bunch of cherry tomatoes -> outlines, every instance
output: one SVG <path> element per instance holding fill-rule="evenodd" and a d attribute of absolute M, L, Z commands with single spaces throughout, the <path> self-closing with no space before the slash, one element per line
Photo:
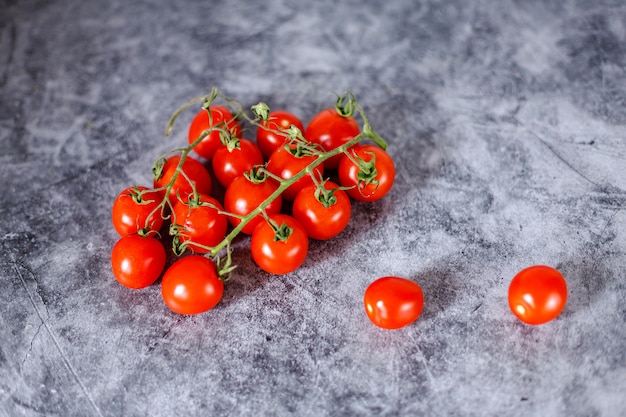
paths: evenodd
<path fill-rule="evenodd" d="M 395 167 L 384 140 L 374 132 L 365 113 L 351 93 L 338 97 L 334 107 L 325 109 L 314 116 L 306 127 L 296 115 L 284 110 L 271 111 L 265 103 L 260 103 L 245 111 L 240 103 L 213 90 L 210 94 L 190 101 L 175 112 L 168 126 L 167 135 L 182 111 L 197 103 L 203 103 L 188 127 L 188 144 L 161 156 L 153 166 L 154 181 L 151 187 L 137 185 L 126 188 L 116 197 L 112 209 L 112 223 L 121 237 L 113 247 L 111 258 L 114 277 L 124 286 L 136 289 L 147 287 L 161 278 L 161 291 L 164 302 L 174 312 L 182 314 L 198 314 L 214 308 L 222 298 L 225 283 L 235 268 L 231 260 L 231 243 L 238 235 L 249 235 L 250 251 L 253 260 L 262 269 L 273 274 L 286 274 L 298 268 L 306 259 L 310 239 L 325 240 L 337 236 L 348 225 L 351 214 L 351 200 L 373 202 L 386 195 L 394 183 Z M 420 316 L 423 306 L 423 292 L 417 283 L 401 277 L 383 277 L 371 283 L 364 293 L 365 312 L 372 322 L 381 328 L 394 329 L 409 325 Z M 550 320 L 560 313 L 567 297 L 564 280 L 550 270 L 526 271 L 524 276 L 534 275 L 549 276 L 552 281 L 514 279 L 509 294 L 510 309 L 524 322 L 538 324 Z M 162 240 L 163 228 L 170 235 L 173 253 L 179 257 L 166 269 L 167 253 Z M 221 200 L 212 195 L 215 180 L 226 190 Z M 245 138 L 249 126 L 253 127 L 256 141 Z"/>
<path fill-rule="evenodd" d="M 352 200 L 371 202 L 382 198 L 392 187 L 395 175 L 394 161 L 385 150 L 386 144 L 372 129 L 364 112 L 351 94 L 338 97 L 334 107 L 325 109 L 313 117 L 306 128 L 297 116 L 285 110 L 272 111 L 262 102 L 245 112 L 241 104 L 213 89 L 209 95 L 190 101 L 175 113 L 168 127 L 168 134 L 179 113 L 197 102 L 203 103 L 188 127 L 188 144 L 160 157 L 153 166 L 154 181 L 151 187 L 136 185 L 123 190 L 115 199 L 112 210 L 113 225 L 121 237 L 112 250 L 112 267 L 115 278 L 124 286 L 137 289 L 152 285 L 160 276 L 163 299 L 169 308 L 180 314 L 197 314 L 213 308 L 222 298 L 225 282 L 233 271 L 230 244 L 239 235 L 250 235 L 250 255 L 261 269 L 274 274 L 287 274 L 301 266 L 307 255 L 310 239 L 325 240 L 337 236 L 349 224 Z M 165 270 L 167 253 L 160 237 L 164 228 L 171 237 L 173 253 L 181 257 Z M 215 181 L 219 182 L 225 191 L 222 199 L 218 200 L 212 193 Z M 244 127 L 253 126 L 257 141 L 247 139 Z M 357 116 L 364 122 L 362 128 L 357 121 Z"/>

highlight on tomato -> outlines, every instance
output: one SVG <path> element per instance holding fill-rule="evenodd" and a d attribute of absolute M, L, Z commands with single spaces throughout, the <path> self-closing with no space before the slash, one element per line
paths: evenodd
<path fill-rule="evenodd" d="M 562 312 L 567 300 L 567 284 L 563 276 L 557 269 L 543 265 L 535 265 L 522 270 L 512 279 L 508 291 L 508 301 L 510 309 L 517 318 L 526 324 L 537 325 L 546 323 L 554 319 Z"/>
<path fill-rule="evenodd" d="M 190 145 L 195 141 L 207 130 L 213 128 L 213 129 L 207 136 L 203 138 L 199 144 L 194 147 L 194 151 L 200 156 L 208 160 L 212 159 L 214 154 L 221 144 L 221 135 L 231 135 L 237 137 L 241 135 L 242 129 L 240 125 L 227 107 L 220 105 L 211 105 L 208 110 L 201 109 L 193 119 L 189 127 L 188 134 L 188 141 Z"/>
<path fill-rule="evenodd" d="M 350 200 L 345 191 L 331 181 L 327 180 L 317 184 L 311 184 L 303 188 L 297 195 L 293 203 L 292 210 L 293 215 L 305 229 L 309 237 L 318 240 L 326 240 L 336 236 L 345 229 L 349 222 L 351 215 L 351 205 Z"/>
<path fill-rule="evenodd" d="M 339 165 L 339 174 L 340 184 L 345 187 L 350 187 L 347 193 L 356 200 L 370 202 L 378 200 L 387 194 L 392 187 L 395 180 L 395 165 L 390 155 L 385 151 L 379 147 L 374 145 L 356 145 L 349 151 L 349 155 L 344 155 Z"/>
<path fill-rule="evenodd" d="M 111 257 L 111 263 L 114 276 L 119 283 L 126 287 L 134 289 L 139 289 L 144 288 L 154 283 L 160 276 L 165 266 L 166 260 L 166 253 L 164 247 L 156 238 L 149 236 L 142 236 L 138 234 L 125 235 L 115 243 L 112 250 Z"/>
<path fill-rule="evenodd" d="M 216 266 L 212 261 L 201 255 L 189 255 L 176 261 L 166 270 L 161 282 L 161 290 L 163 299 L 166 305 L 173 311 L 180 314 L 190 315 L 203 313 L 215 307 L 223 297 L 224 284 L 218 275 Z"/>
<path fill-rule="evenodd" d="M 398 329 L 406 326 L 417 320 L 421 314 L 423 309 L 424 297 L 421 287 L 415 282 L 405 278 L 393 276 L 385 276 L 374 281 L 367 287 L 364 293 L 364 303 L 366 315 L 374 325 L 386 329 Z"/>
<path fill-rule="evenodd" d="M 138 233 L 145 234 L 150 234 L 158 232 L 163 224 L 160 207 L 162 199 L 160 194 L 144 186 L 131 186 L 120 192 L 114 201 L 112 208 L 112 222 L 115 229 L 121 236 Z"/>
<path fill-rule="evenodd" d="M 269 215 L 267 221 L 260 222 L 254 230 L 251 237 L 251 252 L 253 259 L 258 266 L 265 271 L 274 274 L 285 274 L 293 271 L 300 267 L 306 258 L 309 246 L 308 237 L 304 228 L 298 221 L 289 215 L 281 214 Z"/>

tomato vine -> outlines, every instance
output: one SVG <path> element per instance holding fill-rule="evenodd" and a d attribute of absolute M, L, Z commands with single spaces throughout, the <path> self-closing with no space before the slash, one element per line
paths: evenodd
<path fill-rule="evenodd" d="M 139 206 L 147 195 L 151 197 L 150 213 L 143 209 L 141 223 L 135 229 L 142 231 L 142 237 L 154 231 L 154 217 L 170 222 L 168 233 L 173 236 L 173 253 L 179 257 L 189 250 L 200 254 L 215 264 L 215 275 L 223 282 L 227 281 L 236 267 L 233 263 L 231 243 L 242 233 L 252 234 L 252 246 L 264 239 L 253 233 L 263 224 L 265 228 L 264 235 L 272 234 L 277 256 L 287 256 L 283 246 L 291 245 L 298 238 L 299 257 L 289 265 L 289 259 L 259 260 L 265 254 L 257 248 L 252 248 L 253 257 L 259 266 L 269 272 L 286 273 L 301 265 L 308 248 L 308 237 L 326 239 L 339 233 L 346 225 L 349 218 L 350 203 L 343 202 L 344 212 L 341 225 L 333 226 L 333 233 L 314 233 L 315 220 L 306 219 L 308 234 L 298 221 L 280 210 L 282 199 L 293 200 L 306 183 L 313 185 L 315 201 L 321 204 L 321 210 L 329 210 L 338 203 L 335 194 L 353 191 L 359 193 L 362 187 L 357 184 L 336 184 L 324 176 L 324 163 L 332 162 L 331 169 L 337 169 L 339 160 L 347 159 L 357 167 L 359 181 L 377 185 L 376 157 L 365 160 L 353 150 L 366 140 L 384 153 L 388 145 L 373 129 L 365 112 L 352 93 L 338 95 L 333 109 L 324 110 L 336 118 L 335 125 L 326 132 L 324 118 L 329 116 L 321 113 L 315 128 L 315 135 L 325 134 L 324 140 L 308 140 L 299 118 L 286 111 L 273 112 L 264 101 L 251 106 L 246 110 L 241 102 L 222 94 L 216 87 L 209 94 L 191 99 L 174 111 L 167 124 L 165 135 L 169 136 L 182 113 L 200 103 L 200 108 L 189 127 L 188 145 L 174 149 L 158 157 L 152 168 L 154 180 L 153 188 L 135 186 L 132 190 L 133 201 Z M 245 210 L 226 209 L 211 196 L 213 181 L 205 166 L 211 164 L 214 172 L 228 193 L 229 184 L 246 182 L 250 193 L 256 196 L 253 204 Z M 257 138 L 268 138 L 262 153 L 254 142 L 245 139 L 243 126 L 251 126 L 259 132 Z M 238 172 L 231 165 L 229 174 L 218 176 L 216 156 L 219 152 L 224 163 L 237 166 Z M 287 173 L 273 169 L 279 158 L 293 159 L 282 163 L 298 165 Z M 202 234 L 197 221 L 207 224 L 219 224 L 221 229 Z M 243 145 L 252 150 L 244 154 Z M 177 266 L 176 275 L 185 270 Z M 195 306 L 187 311 L 203 310 Z M 160 201 L 154 201 L 154 195 L 160 196 Z M 357 125 L 356 118 L 361 120 L 362 126 Z M 200 159 L 191 156 L 193 151 Z M 337 139 L 327 138 L 336 134 Z M 272 263 L 284 263 L 278 267 Z M 349 199 L 342 195 L 342 201 Z M 230 229 L 223 226 L 230 223 Z"/>

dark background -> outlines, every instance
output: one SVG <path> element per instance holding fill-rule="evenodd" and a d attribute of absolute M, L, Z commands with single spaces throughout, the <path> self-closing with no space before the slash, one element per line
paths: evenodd
<path fill-rule="evenodd" d="M 622 416 L 626 414 L 626 210 L 626 5 L 621 1 L 278 1 L 86 1 L 0 1 L 0 181 L 2 188 L 0 227 L 0 416 L 112 416 L 235 415 L 360 416 Z M 202 315 L 187 317 L 171 313 L 161 300 L 159 284 L 137 292 L 121 287 L 111 275 L 109 255 L 117 236 L 109 221 L 113 198 L 129 184 L 151 184 L 150 165 L 161 153 L 185 144 L 186 125 L 194 112 L 185 112 L 169 138 L 163 134 L 170 114 L 188 99 L 208 93 L 212 85 L 248 106 L 263 100 L 274 108 L 286 108 L 308 122 L 316 112 L 334 103 L 334 92 L 352 91 L 366 111 L 374 128 L 387 140 L 397 167 L 396 183 L 388 196 L 375 204 L 354 204 L 352 222 L 340 236 L 328 242 L 312 242 L 308 259 L 298 271 L 282 277 L 263 273 L 251 261 L 244 238 L 236 245 L 235 262 L 239 265 L 218 307 Z M 562 314 L 552 323 L 532 328 L 521 323 L 509 311 L 506 297 L 509 281 L 520 270 L 535 263 L 558 267 L 567 279 L 570 297 Z M 395 332 L 378 329 L 367 320 L 361 303 L 368 283 L 383 275 L 398 275 L 418 281 L 425 293 L 425 309 L 417 323 Z"/>

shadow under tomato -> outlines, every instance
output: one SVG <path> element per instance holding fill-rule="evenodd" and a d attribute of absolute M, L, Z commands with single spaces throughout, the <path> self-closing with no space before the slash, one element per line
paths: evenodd
<path fill-rule="evenodd" d="M 459 286 L 454 275 L 451 271 L 444 269 L 431 269 L 424 270 L 408 278 L 419 284 L 422 289 L 424 296 L 424 307 L 421 316 L 422 319 L 430 319 L 435 317 L 452 306 L 455 302 Z"/>

